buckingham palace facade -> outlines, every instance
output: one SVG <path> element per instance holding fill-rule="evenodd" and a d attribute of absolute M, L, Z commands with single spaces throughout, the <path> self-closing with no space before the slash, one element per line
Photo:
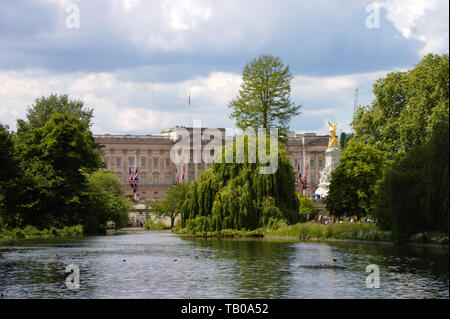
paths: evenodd
<path fill-rule="evenodd" d="M 137 198 L 141 201 L 149 201 L 160 200 L 169 187 L 176 182 L 176 175 L 182 175 L 181 169 L 176 169 L 170 157 L 170 150 L 179 139 L 180 130 L 187 131 L 192 135 L 193 128 L 175 127 L 176 128 L 164 129 L 159 135 L 128 135 L 98 134 L 94 135 L 95 141 L 103 146 L 102 158 L 106 165 L 106 170 L 114 172 L 122 184 L 126 194 L 132 194 L 132 190 L 128 184 L 129 168 L 137 165 L 139 169 L 139 185 L 137 191 Z M 287 141 L 287 151 L 295 174 L 298 166 L 297 161 L 303 162 L 302 157 L 309 160 L 306 195 L 313 196 L 319 182 L 319 173 L 325 164 L 325 151 L 328 146 L 329 135 L 318 135 L 312 133 L 297 134 L 289 130 Z M 211 164 L 203 163 L 187 163 L 184 167 L 184 180 L 188 182 L 197 179 L 200 173 L 206 169 Z M 234 138 L 225 137 L 226 129 L 218 128 L 224 137 L 223 142 L 224 146 Z M 201 145 L 207 144 L 211 140 L 201 138 Z M 208 129 L 202 128 L 202 132 Z M 297 186 L 300 191 L 300 185 Z"/>

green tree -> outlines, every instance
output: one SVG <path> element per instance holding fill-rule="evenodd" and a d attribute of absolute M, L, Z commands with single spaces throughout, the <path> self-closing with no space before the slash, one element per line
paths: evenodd
<path fill-rule="evenodd" d="M 368 146 L 355 141 L 351 141 L 344 150 L 339 164 L 332 173 L 329 188 L 329 192 L 325 200 L 327 210 L 335 216 L 354 215 L 361 217 L 366 216 L 371 214 L 373 204 L 375 185 L 378 179 L 380 179 L 383 171 L 383 165 L 384 157 L 383 153 L 372 146 Z"/>
<path fill-rule="evenodd" d="M 290 92 L 291 92 L 290 83 L 293 77 L 289 70 L 289 67 L 284 65 L 278 57 L 263 55 L 254 59 L 244 67 L 239 95 L 227 104 L 232 111 L 230 117 L 236 119 L 236 126 L 244 130 L 250 128 L 256 129 L 261 128 L 278 128 L 281 136 L 283 136 L 292 117 L 299 115 L 301 105 L 296 105 L 291 101 Z"/>
<path fill-rule="evenodd" d="M 299 193 L 296 193 L 299 200 L 299 206 L 300 222 L 305 222 L 307 221 L 307 217 L 308 213 L 312 218 L 317 212 L 317 208 L 314 205 L 313 201 L 306 196 L 307 195 L 303 196 Z"/>
<path fill-rule="evenodd" d="M 54 114 L 42 128 L 32 128 L 26 133 L 17 138 L 17 146 L 20 168 L 23 173 L 23 177 L 15 191 L 21 200 L 16 206 L 11 208 L 8 213 L 9 224 L 18 226 L 31 225 L 42 227 L 76 225 L 81 223 L 82 199 L 83 192 L 86 188 L 86 174 L 98 169 L 102 164 L 100 154 L 91 132 L 78 119 L 61 114 Z"/>
<path fill-rule="evenodd" d="M 224 157 L 226 152 L 222 152 L 222 163 L 213 163 L 210 168 L 202 173 L 197 181 L 192 182 L 181 210 L 181 226 L 202 231 L 219 231 L 223 229 L 243 229 L 252 230 L 268 224 L 270 220 L 283 219 L 292 224 L 300 220 L 298 202 L 295 191 L 295 177 L 287 154 L 284 145 L 280 146 L 278 152 L 278 168 L 274 174 L 260 174 L 259 169 L 261 165 L 258 161 L 254 163 L 248 163 L 248 146 L 244 147 L 244 163 L 236 163 L 236 143 L 225 146 L 233 149 L 234 163 L 225 163 Z"/>
<path fill-rule="evenodd" d="M 173 228 L 175 223 L 175 219 L 179 216 L 181 212 L 181 208 L 185 200 L 188 189 L 188 184 L 183 183 L 179 183 L 176 185 L 171 185 L 168 190 L 164 195 L 162 200 L 151 204 L 152 214 L 156 215 L 160 218 L 168 217 L 171 221 L 171 228 Z"/>
<path fill-rule="evenodd" d="M 42 96 L 42 97 L 36 99 L 34 104 L 29 107 L 26 117 L 27 121 L 20 119 L 17 122 L 17 132 L 19 135 L 30 130 L 32 128 L 38 128 L 43 127 L 50 118 L 55 114 L 64 114 L 79 119 L 82 125 L 87 130 L 91 124 L 91 120 L 93 116 L 93 109 L 88 109 L 84 108 L 84 102 L 80 100 L 69 100 L 68 95 L 62 95 L 52 94 L 47 97 Z"/>
<path fill-rule="evenodd" d="M 387 168 L 382 180 L 377 184 L 374 215 L 377 219 L 380 227 L 392 231 L 397 242 L 406 242 L 410 235 L 418 232 L 435 231 L 448 234 L 449 219 L 449 133 L 448 118 L 444 118 L 440 123 L 436 123 L 429 143 L 414 146 L 407 154 L 400 153 L 396 156 L 391 166 Z"/>
<path fill-rule="evenodd" d="M 13 196 L 15 187 L 20 174 L 19 167 L 16 157 L 14 143 L 14 137 L 12 133 L 8 131 L 8 127 L 0 124 L 0 195 L 0 228 L 2 225 L 3 217 L 8 204 L 11 205 L 17 201 L 17 197 Z"/>
<path fill-rule="evenodd" d="M 449 54 L 438 55 L 428 54 L 413 69 L 403 72 L 393 72 L 376 82 L 373 89 L 375 98 L 370 107 L 362 107 L 358 109 L 352 124 L 355 131 L 354 139 L 373 146 L 384 152 L 389 162 L 376 188 L 374 212 L 380 226 L 386 229 L 392 229 L 397 241 L 406 241 L 413 232 L 434 230 L 448 233 L 448 138 L 449 98 Z"/>
<path fill-rule="evenodd" d="M 354 133 L 349 133 L 343 132 L 340 134 L 339 141 L 342 149 L 344 149 L 345 148 L 351 139 L 353 137 Z"/>
<path fill-rule="evenodd" d="M 14 147 L 13 134 L 9 131 L 7 126 L 0 125 L 0 168 L 0 194 L 5 184 L 14 178 L 17 171 L 17 164 Z"/>
<path fill-rule="evenodd" d="M 126 226 L 128 221 L 128 214 L 132 208 L 132 202 L 125 197 L 121 184 L 114 173 L 105 171 L 98 170 L 88 175 L 87 180 L 88 185 L 87 189 L 83 195 L 83 208 L 81 216 L 83 228 L 85 233 L 101 233 L 106 232 L 107 222 L 112 221 L 116 228 L 121 228 Z"/>
<path fill-rule="evenodd" d="M 352 123 L 355 133 L 354 138 L 359 141 L 376 147 L 381 150 L 388 152 L 390 157 L 399 152 L 407 152 L 416 145 L 421 145 L 430 141 L 433 124 L 445 115 L 448 117 L 449 101 L 449 54 L 437 55 L 428 54 L 413 69 L 403 72 L 393 72 L 380 79 L 374 84 L 373 91 L 375 98 L 370 107 L 359 107 Z"/>

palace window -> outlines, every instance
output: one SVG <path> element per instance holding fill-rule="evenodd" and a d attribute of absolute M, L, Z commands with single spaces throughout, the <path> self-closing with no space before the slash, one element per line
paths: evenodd
<path fill-rule="evenodd" d="M 158 167 L 158 159 L 154 159 L 153 164 L 154 167 Z"/>
<path fill-rule="evenodd" d="M 159 183 L 159 176 L 155 175 L 153 178 L 153 183 L 154 185 L 158 185 Z"/>
<path fill-rule="evenodd" d="M 166 168 L 169 168 L 171 165 L 171 160 L 170 159 L 166 159 Z"/>
<path fill-rule="evenodd" d="M 121 167 L 121 158 L 117 158 L 116 161 L 116 165 L 117 167 Z"/>
<path fill-rule="evenodd" d="M 146 165 L 146 160 L 147 159 L 143 158 L 141 160 L 141 167 L 145 167 Z"/>
<path fill-rule="evenodd" d="M 315 161 L 313 160 L 311 160 L 310 163 L 311 168 L 314 168 L 315 166 Z"/>
<path fill-rule="evenodd" d="M 323 161 L 321 160 L 319 160 L 319 167 L 322 168 L 323 166 Z"/>
<path fill-rule="evenodd" d="M 170 176 L 166 176 L 166 185 L 170 185 L 171 183 L 171 177 Z"/>
<path fill-rule="evenodd" d="M 129 165 L 130 167 L 134 167 L 134 158 L 130 158 L 129 161 Z"/>

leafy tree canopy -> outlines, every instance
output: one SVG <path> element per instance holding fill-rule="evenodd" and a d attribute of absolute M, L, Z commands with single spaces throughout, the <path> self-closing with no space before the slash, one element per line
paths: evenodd
<path fill-rule="evenodd" d="M 433 126 L 442 118 L 449 116 L 449 54 L 438 55 L 428 54 L 412 69 L 405 72 L 393 72 L 380 79 L 374 84 L 373 91 L 375 98 L 370 107 L 359 107 L 352 123 L 355 133 L 355 138 L 359 141 L 373 145 L 379 149 L 386 151 L 391 155 L 401 152 L 406 152 L 416 145 L 422 145 L 430 140 Z"/>
<path fill-rule="evenodd" d="M 351 140 L 344 150 L 339 164 L 332 173 L 328 194 L 325 200 L 328 209 L 334 216 L 353 215 L 360 217 L 366 216 L 371 214 L 376 181 L 381 177 L 383 170 L 384 154 L 372 146 Z"/>
<path fill-rule="evenodd" d="M 19 135 L 33 128 L 38 128 L 43 127 L 50 118 L 55 114 L 63 114 L 74 117 L 80 120 L 82 125 L 86 130 L 90 127 L 93 114 L 93 109 L 84 109 L 84 102 L 80 100 L 69 100 L 68 95 L 60 95 L 52 94 L 47 97 L 42 96 L 42 97 L 36 99 L 34 104 L 29 107 L 26 117 L 27 121 L 20 119 L 17 122 L 17 131 Z"/>
<path fill-rule="evenodd" d="M 112 172 L 98 170 L 88 175 L 87 179 L 88 187 L 83 197 L 84 201 L 82 216 L 82 221 L 84 228 L 84 232 L 89 233 L 101 233 L 105 231 L 107 226 L 108 221 L 113 221 L 116 228 L 126 227 L 128 220 L 128 214 L 132 207 L 132 202 L 126 198 L 121 185 L 116 175 Z"/>
<path fill-rule="evenodd" d="M 75 225 L 81 223 L 82 196 L 86 186 L 86 174 L 98 169 L 102 164 L 100 154 L 91 132 L 77 119 L 63 114 L 54 114 L 43 127 L 33 128 L 16 139 L 17 153 L 20 163 L 20 169 L 22 177 L 15 189 L 11 191 L 8 197 L 12 202 L 15 198 L 15 204 L 10 206 L 8 219 L 10 224 L 25 225 L 34 225 L 39 227 Z"/>
<path fill-rule="evenodd" d="M 186 195 L 189 187 L 188 184 L 182 183 L 178 183 L 178 184 L 170 186 L 168 190 L 164 195 L 162 200 L 151 204 L 152 213 L 160 217 L 169 217 L 171 221 L 171 228 L 175 227 L 174 226 L 176 217 L 180 215 L 182 206 L 186 198 Z"/>
<path fill-rule="evenodd" d="M 288 157 L 283 145 L 278 150 L 278 169 L 272 174 L 260 174 L 259 168 L 260 162 L 248 163 L 248 149 L 246 144 L 244 163 L 236 163 L 236 143 L 226 146 L 233 149 L 234 163 L 215 163 L 200 175 L 199 179 L 191 184 L 185 201 L 182 207 L 181 221 L 182 227 L 195 228 L 200 231 L 219 231 L 223 229 L 243 229 L 252 230 L 265 225 L 274 220 L 283 219 L 290 223 L 296 223 L 300 220 L 298 201 L 295 191 L 295 177 Z"/>
<path fill-rule="evenodd" d="M 289 123 L 292 117 L 299 115 L 301 105 L 295 105 L 292 101 L 290 95 L 291 90 L 290 83 L 293 77 L 289 70 L 289 67 L 284 65 L 279 57 L 263 55 L 254 59 L 244 67 L 241 87 L 238 96 L 231 101 L 228 105 L 232 112 L 230 117 L 236 119 L 236 126 L 242 129 L 252 128 L 256 130 L 259 128 L 278 128 L 282 136 L 288 128 Z"/>

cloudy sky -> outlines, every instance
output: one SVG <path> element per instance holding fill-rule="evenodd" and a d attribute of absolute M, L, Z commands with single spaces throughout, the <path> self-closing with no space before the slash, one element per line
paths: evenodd
<path fill-rule="evenodd" d="M 352 118 L 355 88 L 359 88 L 359 104 L 368 105 L 373 98 L 371 91 L 374 81 L 389 72 L 411 68 L 427 53 L 449 53 L 449 5 L 447 0 L 386 0 L 372 1 L 350 0 L 291 1 L 233 0 L 99 0 L 93 1 L 62 0 L 16 1 L 0 0 L 0 122 L 15 130 L 15 119 L 24 117 L 27 107 L 33 104 L 36 97 L 56 93 L 83 100 L 86 106 L 94 109 L 93 133 L 118 133 L 157 134 L 164 128 L 188 124 L 188 92 L 191 92 L 192 119 L 202 121 L 202 126 L 232 128 L 235 122 L 228 118 L 229 110 L 227 104 L 238 92 L 243 66 L 252 59 L 262 54 L 278 55 L 295 76 L 291 84 L 293 101 L 303 105 L 301 116 L 291 120 L 291 129 L 300 132 L 327 133 L 327 120 L 338 122 L 340 130 L 348 130 Z"/>

